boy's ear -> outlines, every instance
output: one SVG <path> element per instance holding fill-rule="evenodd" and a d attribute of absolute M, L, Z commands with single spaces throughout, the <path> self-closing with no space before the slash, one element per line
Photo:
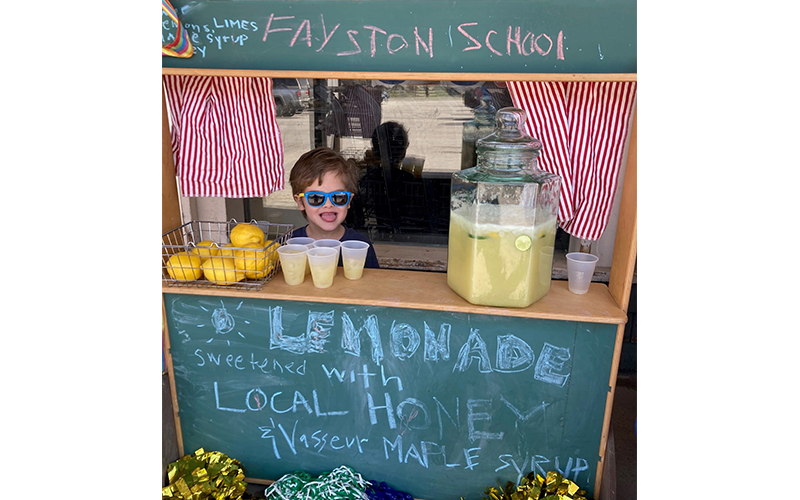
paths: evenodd
<path fill-rule="evenodd" d="M 293 195 L 293 198 L 297 205 L 299 210 L 304 212 L 305 208 L 302 201 L 299 196 L 295 195 Z"/>

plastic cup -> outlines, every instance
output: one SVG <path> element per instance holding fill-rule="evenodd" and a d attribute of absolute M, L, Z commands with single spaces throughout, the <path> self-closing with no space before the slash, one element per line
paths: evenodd
<path fill-rule="evenodd" d="M 300 244 L 308 246 L 309 248 L 313 247 L 314 239 L 309 237 L 293 237 L 286 240 L 286 244 Z"/>
<path fill-rule="evenodd" d="M 314 241 L 313 246 L 316 248 L 332 248 L 336 249 L 337 253 L 337 259 L 336 257 L 337 266 L 339 260 L 340 250 L 342 242 L 338 240 L 332 239 L 320 239 Z"/>
<path fill-rule="evenodd" d="M 305 278 L 305 270 L 307 263 L 307 253 L 309 250 L 306 245 L 290 244 L 278 246 L 278 252 L 284 279 L 287 285 L 299 285 L 303 283 Z"/>
<path fill-rule="evenodd" d="M 288 244 L 299 244 L 307 246 L 310 250 L 312 248 L 315 241 L 312 237 L 294 237 L 289 239 L 285 242 Z M 310 266 L 307 260 L 306 265 L 305 274 L 308 275 L 310 274 Z"/>
<path fill-rule="evenodd" d="M 307 257 L 311 267 L 311 273 L 314 286 L 318 288 L 327 288 L 331 286 L 336 272 L 338 260 L 338 249 L 327 247 L 316 247 L 311 249 L 307 250 Z"/>
<path fill-rule="evenodd" d="M 577 294 L 584 294 L 588 292 L 598 257 L 591 254 L 579 252 L 574 252 L 566 254 L 568 275 L 568 287 L 570 292 Z"/>
<path fill-rule="evenodd" d="M 344 270 L 344 275 L 346 279 L 355 280 L 360 279 L 362 276 L 368 249 L 370 245 L 366 242 L 355 240 L 349 240 L 341 243 L 341 251 Z"/>

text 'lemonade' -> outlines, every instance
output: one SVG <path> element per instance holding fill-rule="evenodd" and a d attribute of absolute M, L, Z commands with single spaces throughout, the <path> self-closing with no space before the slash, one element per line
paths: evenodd
<path fill-rule="evenodd" d="M 553 250 L 556 232 L 556 217 L 535 224 L 535 208 L 522 206 L 481 205 L 475 218 L 475 205 L 470 205 L 451 212 L 450 221 L 447 272 L 448 286 L 472 304 L 506 307 L 526 307 L 542 297 L 549 291 L 552 266 Z"/>

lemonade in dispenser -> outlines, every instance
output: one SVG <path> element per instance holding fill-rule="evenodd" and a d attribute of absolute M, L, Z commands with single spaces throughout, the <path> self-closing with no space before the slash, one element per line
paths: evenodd
<path fill-rule="evenodd" d="M 527 307 L 548 293 L 550 286 L 561 178 L 538 168 L 538 157 L 542 142 L 520 131 L 526 118 L 524 110 L 508 106 L 497 111 L 495 132 L 477 141 L 477 166 L 454 173 L 451 182 L 450 218 L 447 269 L 447 282 L 451 289 L 472 304 L 505 307 Z"/>

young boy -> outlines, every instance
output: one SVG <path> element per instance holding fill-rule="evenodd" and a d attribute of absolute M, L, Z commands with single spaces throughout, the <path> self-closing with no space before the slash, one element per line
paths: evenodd
<path fill-rule="evenodd" d="M 292 237 L 310 237 L 314 239 L 358 240 L 370 243 L 364 268 L 379 268 L 376 252 L 369 238 L 355 231 L 342 225 L 347 215 L 351 199 L 357 188 L 357 174 L 355 168 L 337 152 L 327 147 L 318 147 L 302 155 L 291 170 L 290 181 L 294 199 L 309 224 L 293 231 Z M 342 266 L 341 255 L 338 266 Z"/>

